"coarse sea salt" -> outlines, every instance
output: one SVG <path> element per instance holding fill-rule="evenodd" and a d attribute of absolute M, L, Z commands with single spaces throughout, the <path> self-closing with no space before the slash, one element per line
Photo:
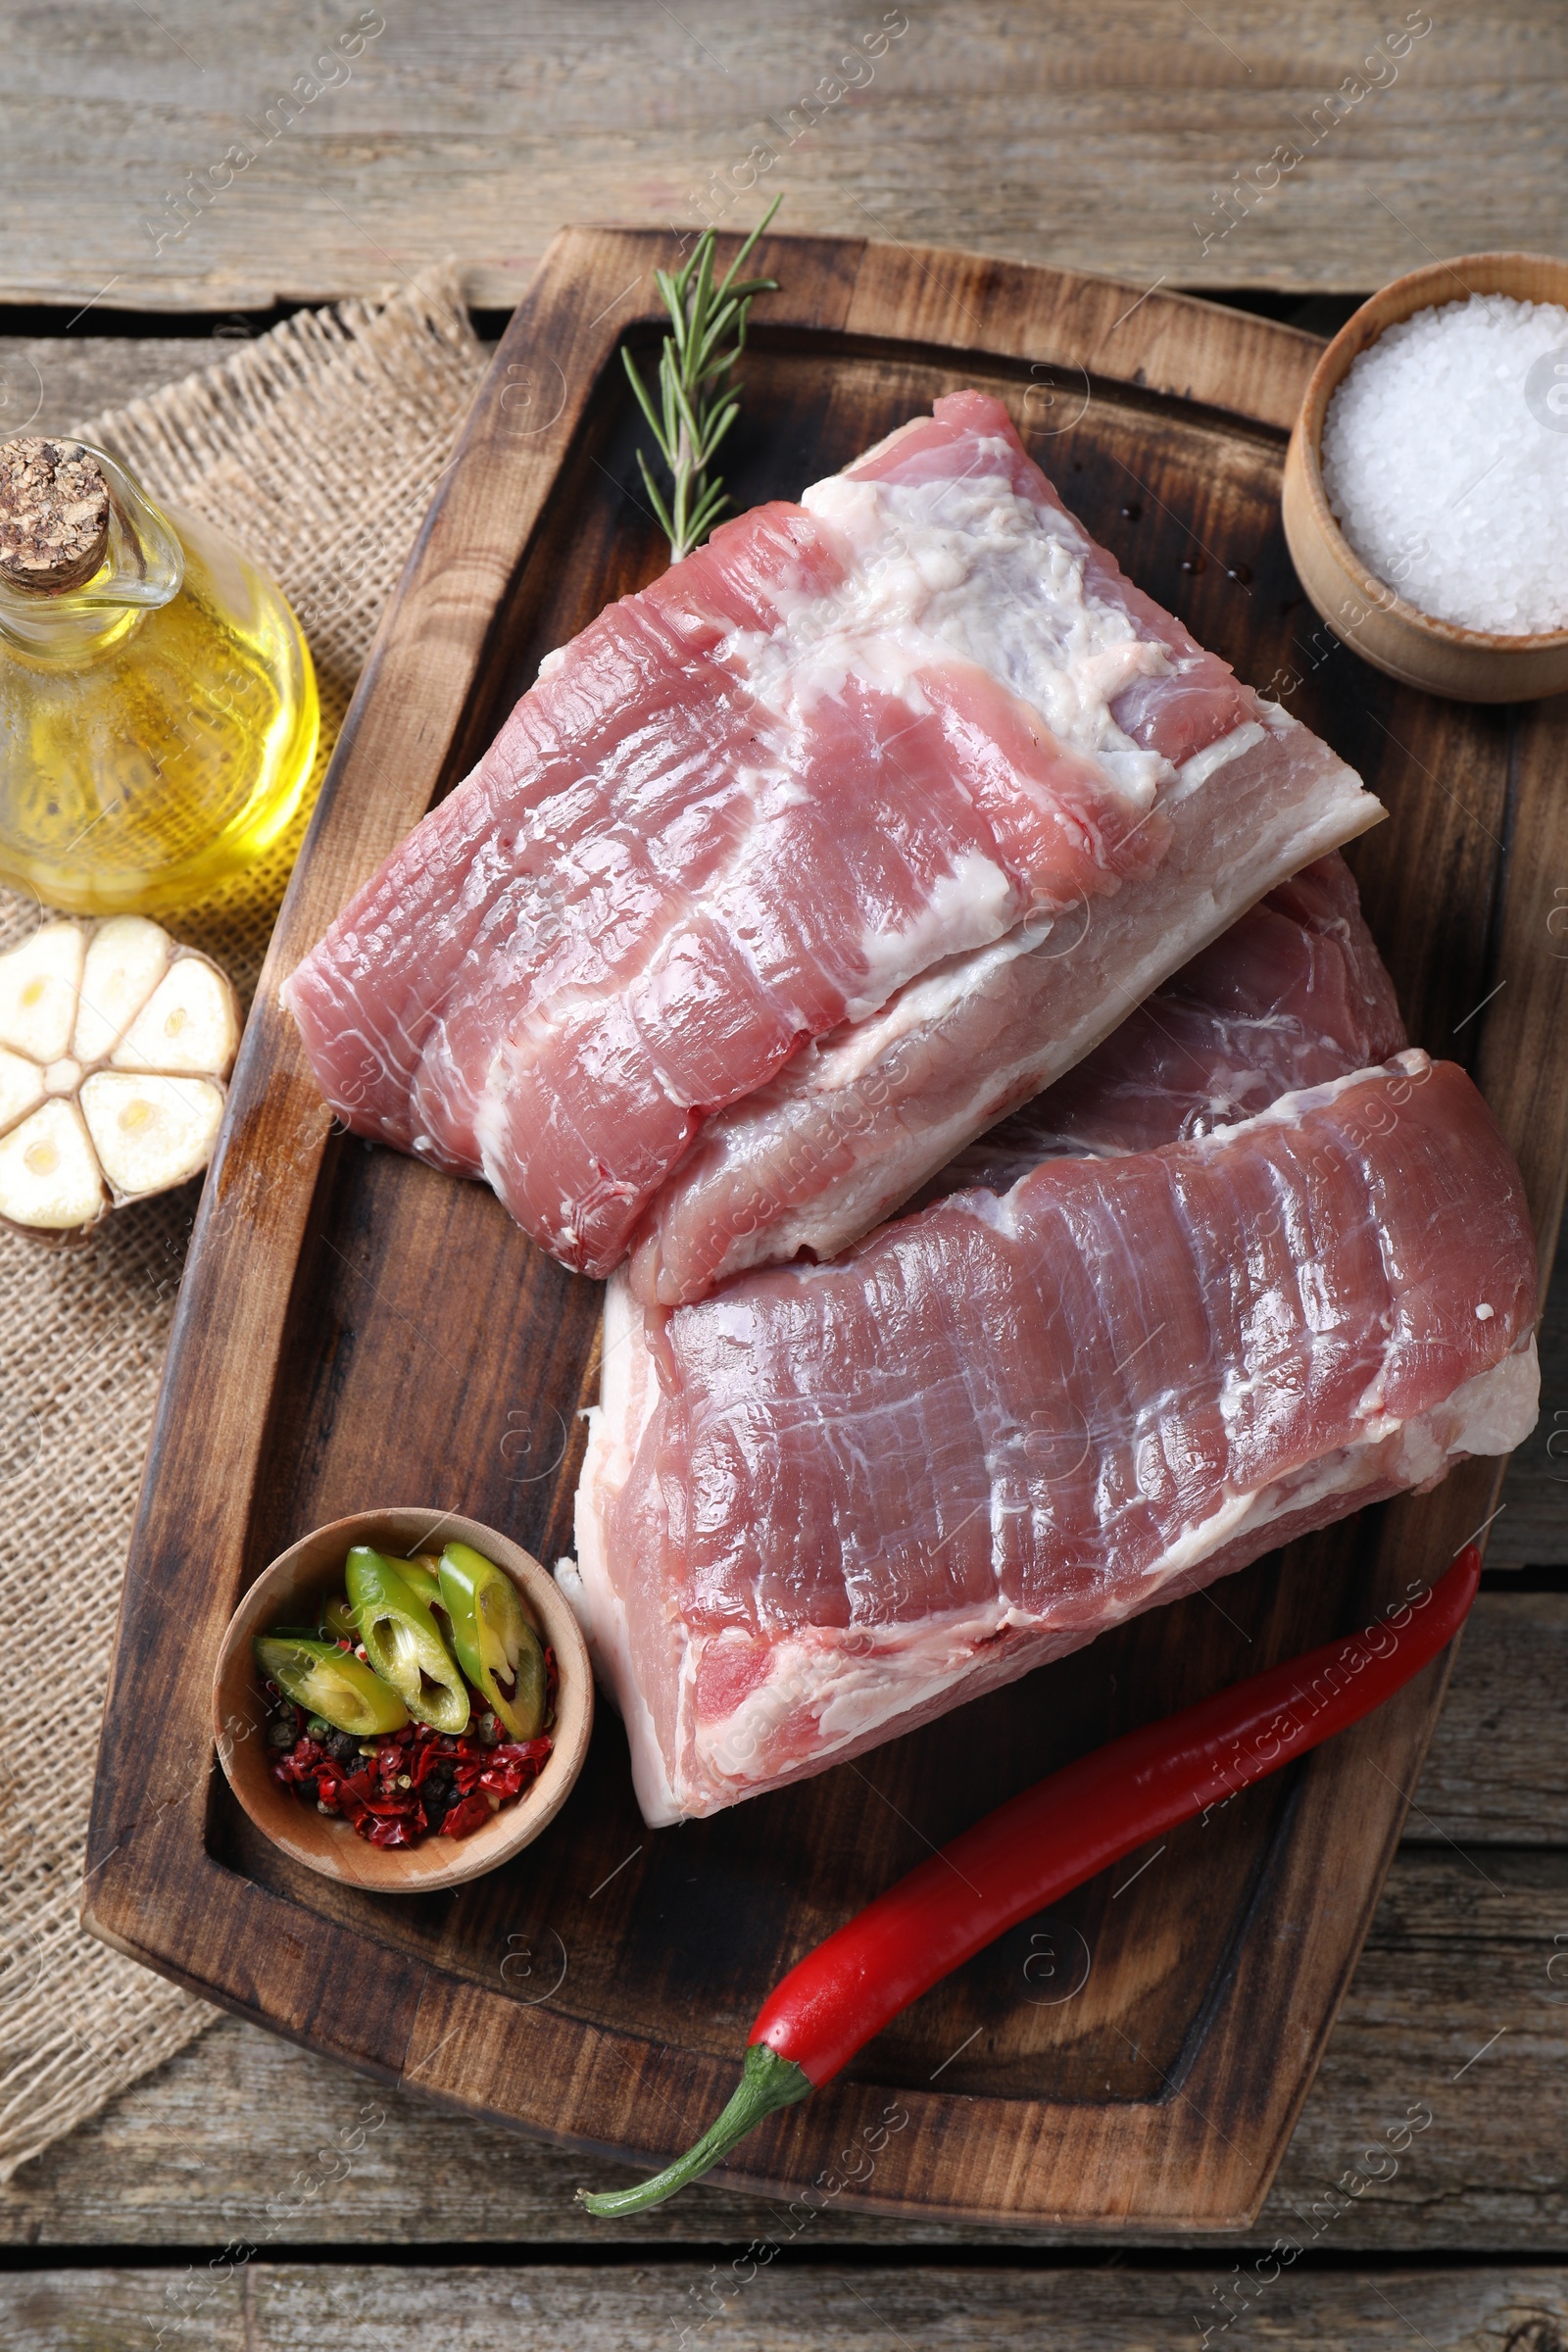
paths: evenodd
<path fill-rule="evenodd" d="M 1322 439 L 1322 473 L 1328 501 L 1349 544 L 1369 569 L 1429 614 L 1471 627 L 1514 636 L 1568 628 L 1568 307 L 1476 294 L 1469 299 L 1424 310 L 1390 327 L 1356 359 L 1329 404 Z"/>

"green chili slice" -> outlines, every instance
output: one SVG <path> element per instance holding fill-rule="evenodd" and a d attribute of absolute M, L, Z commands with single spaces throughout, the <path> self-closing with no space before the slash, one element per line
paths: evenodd
<path fill-rule="evenodd" d="M 410 1718 L 400 1695 L 360 1659 L 339 1649 L 335 1642 L 281 1629 L 253 1641 L 253 1652 L 262 1675 L 276 1684 L 290 1699 L 341 1731 L 362 1737 L 379 1736 L 402 1728 Z"/>
<path fill-rule="evenodd" d="M 470 1712 L 469 1695 L 428 1606 L 406 1578 L 409 1562 L 393 1560 L 368 1546 L 355 1546 L 348 1554 L 346 1573 L 348 1594 L 370 1666 L 397 1690 L 412 1715 L 440 1732 L 455 1735 L 466 1730 Z"/>
<path fill-rule="evenodd" d="M 526 1615 L 514 1582 L 503 1570 L 467 1544 L 448 1543 L 440 1559 L 440 1587 L 452 1628 L 453 1644 L 466 1676 L 484 1696 L 512 1738 L 530 1740 L 543 1730 L 547 1706 L 546 1662 L 543 1647 Z"/>
<path fill-rule="evenodd" d="M 418 1555 L 407 1559 L 400 1557 L 392 1562 L 398 1573 L 420 1600 L 433 1611 L 444 1610 L 445 1606 L 436 1572 L 437 1563 L 431 1555 Z"/>
<path fill-rule="evenodd" d="M 339 1594 L 328 1599 L 321 1613 L 320 1633 L 322 1638 L 330 1640 L 345 1640 L 356 1644 L 360 1638 L 353 1611 L 345 1595 Z"/>

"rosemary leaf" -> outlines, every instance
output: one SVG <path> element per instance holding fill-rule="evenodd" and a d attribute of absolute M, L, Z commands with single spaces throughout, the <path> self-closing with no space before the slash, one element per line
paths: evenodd
<path fill-rule="evenodd" d="M 777 211 L 780 196 L 747 237 L 722 280 L 714 284 L 716 231 L 705 230 L 679 274 L 657 270 L 654 276 L 672 322 L 660 353 L 657 402 L 628 352 L 621 351 L 626 372 L 671 481 L 668 499 L 659 490 L 646 458 L 638 452 L 639 466 L 657 517 L 670 544 L 672 561 L 678 561 L 700 544 L 730 504 L 720 477 L 709 475 L 713 457 L 738 413 L 740 387 L 730 373 L 744 352 L 751 302 L 757 294 L 777 289 L 772 278 L 742 279 L 738 274 Z"/>

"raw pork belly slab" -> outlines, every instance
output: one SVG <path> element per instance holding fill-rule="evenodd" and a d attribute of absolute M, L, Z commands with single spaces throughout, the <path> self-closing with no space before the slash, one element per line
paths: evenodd
<path fill-rule="evenodd" d="M 1202 1138 L 1114 1159 L 1049 1159 L 1003 1196 L 970 1190 L 894 1224 L 834 1264 L 768 1269 L 651 1324 L 659 1370 L 625 1282 L 609 1292 L 605 1387 L 577 1501 L 583 1608 L 627 1718 L 638 1796 L 650 1824 L 710 1812 L 855 1754 L 1363 1504 L 1437 1482 L 1458 1455 L 1509 1450 L 1536 1420 L 1535 1247 L 1517 1170 L 1484 1102 L 1462 1071 L 1417 1054 L 1281 1100 L 1261 1115 Z"/>
<path fill-rule="evenodd" d="M 846 1246 L 986 1126 L 1078 1059 L 1143 997 L 1278 880 L 1375 821 L 1382 809 L 1324 745 L 1250 692 L 1123 575 L 1065 511 L 995 400 L 971 391 L 947 398 L 838 477 L 742 517 L 548 660 L 476 769 L 401 846 L 282 989 L 325 1095 L 353 1128 L 491 1184 L 528 1233 L 571 1266 L 606 1274 L 639 1236 L 643 1287 L 666 1302 L 699 1296 L 741 1264 Z"/>
<path fill-rule="evenodd" d="M 1279 1098 L 1388 1060 L 1408 1043 L 1392 983 L 1362 916 L 1354 878 L 1336 854 L 1279 887 L 1173 977 L 1065 1077 L 963 1151 L 921 1192 L 914 1204 L 978 1185 L 1002 1192 L 1048 1156 L 1108 1156 L 1152 1149 L 1245 1119 L 1269 1107 Z"/>

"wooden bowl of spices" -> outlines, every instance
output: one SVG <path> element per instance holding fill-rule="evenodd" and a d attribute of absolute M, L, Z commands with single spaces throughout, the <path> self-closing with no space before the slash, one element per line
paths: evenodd
<path fill-rule="evenodd" d="M 1568 690 L 1568 261 L 1499 252 L 1436 263 L 1396 279 L 1365 303 L 1327 346 L 1310 379 L 1287 453 L 1282 499 L 1285 533 L 1300 580 L 1318 613 L 1346 644 L 1382 672 L 1445 697 L 1479 702 L 1528 701 Z"/>
<path fill-rule="evenodd" d="M 536 1559 L 500 1532 L 452 1512 L 390 1506 L 338 1520 L 309 1534 L 270 1564 L 246 1593 L 225 1631 L 215 1673 L 212 1715 L 219 1757 L 231 1788 L 253 1823 L 293 1859 L 325 1875 L 379 1893 L 425 1893 L 452 1886 L 494 1869 L 538 1838 L 564 1804 L 586 1756 L 594 1711 L 593 1680 L 584 1637 L 560 1588 Z M 468 1720 L 455 1737 L 410 1715 L 395 1690 L 374 1677 L 355 1631 L 341 1626 L 336 1661 L 371 1692 L 376 1727 L 355 1736 L 297 1706 L 266 1675 L 253 1645 L 287 1628 L 299 1665 L 299 1637 L 321 1633 L 328 1602 L 344 1592 L 350 1552 L 361 1561 L 384 1560 L 400 1592 L 399 1576 L 421 1554 L 503 1572 L 531 1633 L 527 1654 L 554 1666 L 539 1740 L 529 1741 L 504 1728 L 469 1673 L 471 1646 L 455 1700 Z M 455 1624 L 433 1598 L 433 1617 L 453 1660 L 460 1656 Z M 410 1843 L 371 1842 L 371 1831 L 413 1838 Z M 520 1781 L 520 1792 L 492 1801 L 491 1790 Z M 280 1781 L 279 1765 L 298 1777 Z"/>

